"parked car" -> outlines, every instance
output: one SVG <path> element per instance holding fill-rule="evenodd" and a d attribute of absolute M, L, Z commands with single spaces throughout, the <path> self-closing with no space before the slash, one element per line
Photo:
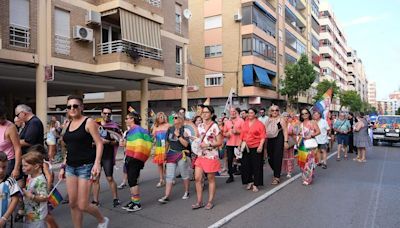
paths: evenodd
<path fill-rule="evenodd" d="M 375 123 L 373 127 L 373 145 L 377 145 L 379 141 L 383 142 L 396 143 L 400 142 L 400 116 L 398 115 L 382 115 L 378 116 Z"/>

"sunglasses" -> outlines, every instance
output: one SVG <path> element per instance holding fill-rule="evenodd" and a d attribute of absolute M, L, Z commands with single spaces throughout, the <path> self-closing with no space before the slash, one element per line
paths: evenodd
<path fill-rule="evenodd" d="M 23 112 L 22 111 L 20 112 L 19 113 L 14 116 L 19 118 L 19 115 Z"/>
<path fill-rule="evenodd" d="M 79 108 L 80 105 L 76 104 L 72 104 L 74 105 L 67 105 L 66 109 L 67 108 L 69 110 L 71 110 L 72 108 L 76 109 Z"/>
<path fill-rule="evenodd" d="M 103 112 L 104 115 L 112 115 L 112 113 L 107 113 Z"/>
<path fill-rule="evenodd" d="M 275 109 L 270 111 L 274 112 L 279 112 L 279 110 L 277 109 Z"/>
<path fill-rule="evenodd" d="M 310 113 L 300 113 L 303 115 L 308 115 Z"/>

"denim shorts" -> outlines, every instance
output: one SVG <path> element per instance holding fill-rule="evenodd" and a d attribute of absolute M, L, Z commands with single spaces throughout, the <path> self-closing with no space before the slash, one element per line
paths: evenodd
<path fill-rule="evenodd" d="M 91 171 L 94 164 L 86 164 L 76 167 L 69 166 L 67 165 L 65 169 L 66 175 L 67 176 L 76 176 L 76 177 L 84 179 L 89 180 L 91 175 Z"/>
<path fill-rule="evenodd" d="M 342 144 L 347 146 L 349 144 L 348 140 L 349 142 L 349 135 L 345 134 L 337 134 L 337 142 L 338 144 Z"/>

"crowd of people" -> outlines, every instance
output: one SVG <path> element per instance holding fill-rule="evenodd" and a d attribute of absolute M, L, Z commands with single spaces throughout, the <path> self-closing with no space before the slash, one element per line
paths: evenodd
<path fill-rule="evenodd" d="M 229 115 L 224 114 L 218 118 L 213 107 L 208 105 L 201 105 L 193 119 L 188 119 L 184 108 L 179 109 L 173 116 L 172 125 L 163 111 L 158 113 L 151 129 L 141 128 L 141 116 L 133 110 L 125 116 L 126 131 L 122 132 L 119 125 L 111 120 L 112 109 L 106 106 L 102 110 L 100 119 L 94 119 L 83 115 L 84 104 L 81 96 L 69 96 L 67 100 L 67 120 L 62 124 L 52 117 L 46 129 L 29 106 L 23 104 L 16 106 L 14 123 L 6 119 L 6 108 L 0 104 L 0 193 L 4 195 L 1 211 L 0 227 L 4 227 L 14 213 L 14 220 L 23 222 L 25 227 L 58 227 L 56 220 L 51 214 L 52 209 L 49 205 L 49 193 L 53 192 L 55 179 L 53 169 L 57 152 L 56 146 L 61 141 L 62 161 L 58 176 L 59 180 L 66 180 L 68 200 L 74 227 L 78 228 L 82 227 L 83 216 L 86 212 L 96 218 L 100 227 L 108 227 L 109 218 L 105 217 L 99 209 L 100 175 L 103 169 L 113 198 L 112 204 L 115 208 L 121 205 L 117 190 L 129 186 L 130 200 L 120 208 L 129 212 L 134 212 L 142 209 L 139 182 L 140 173 L 149 157 L 158 166 L 159 179 L 156 188 L 165 187 L 164 193 L 157 201 L 162 204 L 169 203 L 177 172 L 182 180 L 184 191 L 182 199 L 187 201 L 190 197 L 190 179 L 195 181 L 196 198 L 191 208 L 194 210 L 202 208 L 209 210 L 213 209 L 217 190 L 216 175 L 226 174 L 226 184 L 235 182 L 235 176 L 240 175 L 244 189 L 257 193 L 264 184 L 264 165 L 268 163 L 272 171 L 271 185 L 278 185 L 282 180 L 281 174 L 291 179 L 297 163 L 302 173 L 302 185 L 312 185 L 315 169 L 318 165 L 327 170 L 327 153 L 332 150 L 335 139 L 338 143 L 337 162 L 348 158 L 348 153 L 356 152 L 355 162 L 366 162 L 366 149 L 372 145 L 368 133 L 368 122 L 362 113 L 357 113 L 354 119 L 352 113 L 340 113 L 338 118 L 331 112 L 326 119 L 320 112 L 302 108 L 298 115 L 294 112 L 281 112 L 280 107 L 274 104 L 268 108 L 242 110 L 236 107 L 230 108 Z M 124 148 L 123 182 L 117 186 L 114 177 L 114 167 L 116 163 L 116 155 L 119 147 Z M 206 181 L 208 186 L 208 198 L 204 203 L 203 192 Z"/>

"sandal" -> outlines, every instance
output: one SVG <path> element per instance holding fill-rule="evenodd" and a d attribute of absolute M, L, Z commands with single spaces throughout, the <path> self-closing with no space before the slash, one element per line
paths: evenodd
<path fill-rule="evenodd" d="M 98 207 L 100 204 L 99 202 L 93 200 L 91 203 L 92 205 L 93 203 L 93 205 Z"/>
<path fill-rule="evenodd" d="M 253 186 L 253 183 L 249 183 L 246 188 L 246 190 L 251 190 Z"/>
<path fill-rule="evenodd" d="M 256 193 L 257 192 L 260 190 L 256 187 L 258 186 L 253 186 L 253 187 L 252 191 Z"/>
<path fill-rule="evenodd" d="M 338 157 L 337 156 L 336 161 L 340 161 L 341 159 L 342 158 Z"/>
<path fill-rule="evenodd" d="M 165 181 L 163 180 L 159 180 L 161 181 L 157 183 L 156 187 L 159 188 L 164 186 L 165 185 Z"/>
<path fill-rule="evenodd" d="M 214 206 L 214 204 L 210 202 L 209 201 L 205 207 L 205 210 L 211 210 Z"/>
<path fill-rule="evenodd" d="M 281 181 L 277 178 L 274 178 L 271 184 L 272 185 L 278 185 L 280 182 Z"/>
<path fill-rule="evenodd" d="M 200 208 L 204 207 L 204 204 L 202 203 L 197 203 L 193 205 L 192 206 L 192 210 L 200 209 Z"/>

